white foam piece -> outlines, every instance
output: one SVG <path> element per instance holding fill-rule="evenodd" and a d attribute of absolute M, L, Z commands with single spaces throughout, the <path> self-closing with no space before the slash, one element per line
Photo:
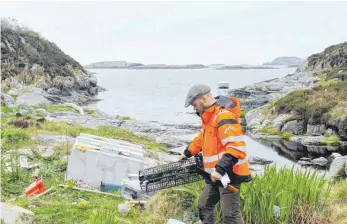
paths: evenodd
<path fill-rule="evenodd" d="M 92 186 L 99 187 L 102 180 L 109 183 L 120 185 L 123 178 L 128 174 L 136 174 L 142 169 L 144 164 L 143 160 L 133 158 L 125 156 L 109 153 L 104 152 L 96 150 L 87 150 L 84 152 L 75 149 L 75 145 L 74 145 L 70 156 L 67 171 L 66 179 L 83 180 Z"/>
<path fill-rule="evenodd" d="M 85 137 L 92 138 L 97 140 L 104 141 L 116 144 L 119 144 L 133 148 L 137 148 L 142 149 L 142 147 L 138 145 L 130 143 L 125 141 L 113 139 L 103 137 L 87 134 L 81 133 L 80 135 L 81 137 Z"/>

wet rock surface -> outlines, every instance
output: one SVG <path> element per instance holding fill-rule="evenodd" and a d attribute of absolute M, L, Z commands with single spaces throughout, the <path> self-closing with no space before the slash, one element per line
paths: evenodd
<path fill-rule="evenodd" d="M 288 75 L 282 78 L 279 78 L 262 82 L 252 85 L 237 89 L 229 91 L 228 95 L 238 97 L 243 107 L 249 110 L 259 107 L 263 106 L 269 102 L 279 98 L 295 90 L 308 89 L 312 88 L 313 84 L 318 81 L 318 79 L 309 75 L 308 73 L 304 72 L 296 72 L 296 73 Z"/>

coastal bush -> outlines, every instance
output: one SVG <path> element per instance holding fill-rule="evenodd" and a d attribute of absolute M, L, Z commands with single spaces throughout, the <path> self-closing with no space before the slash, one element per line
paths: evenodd
<path fill-rule="evenodd" d="M 303 119 L 312 123 L 326 123 L 333 117 L 342 116 L 344 115 L 339 113 L 344 111 L 344 106 L 347 101 L 345 96 L 347 95 L 347 80 L 343 81 L 331 81 L 323 82 L 321 86 L 314 87 L 312 90 L 302 90 L 294 91 L 290 93 L 286 96 L 280 99 L 275 103 L 276 111 L 278 114 L 285 113 L 294 113 L 298 115 L 303 117 Z"/>

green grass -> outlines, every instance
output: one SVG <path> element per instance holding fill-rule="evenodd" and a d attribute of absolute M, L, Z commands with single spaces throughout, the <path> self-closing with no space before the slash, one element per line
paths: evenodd
<path fill-rule="evenodd" d="M 281 135 L 281 133 L 277 130 L 278 129 L 274 127 L 269 124 L 265 125 L 262 129 L 257 130 L 256 133 L 264 133 L 270 135 Z"/>
<path fill-rule="evenodd" d="M 282 132 L 282 136 L 281 134 L 282 138 L 290 140 L 289 139 L 294 136 L 294 134 L 290 132 L 284 132 L 283 134 Z"/>
<path fill-rule="evenodd" d="M 159 144 L 147 138 L 139 136 L 125 129 L 105 126 L 99 127 L 95 129 L 87 128 L 82 126 L 74 125 L 70 125 L 66 123 L 62 122 L 51 122 L 47 121 L 43 126 L 42 130 L 38 129 L 38 132 L 45 132 L 61 134 L 66 134 L 69 136 L 77 137 L 81 133 L 85 133 L 89 134 L 96 135 L 108 138 L 112 138 L 119 139 L 142 145 L 146 148 L 159 151 L 167 151 L 167 147 L 163 144 Z"/>
<path fill-rule="evenodd" d="M 52 112 L 69 111 L 76 111 L 75 109 L 69 106 L 56 105 L 53 105 L 49 106 L 38 106 L 33 108 L 36 109 L 44 109 L 48 112 Z"/>
<path fill-rule="evenodd" d="M 243 215 L 246 223 L 288 223 L 292 217 L 292 210 L 294 206 L 303 203 L 308 204 L 311 208 L 316 209 L 320 208 L 326 201 L 331 186 L 327 184 L 327 180 L 323 177 L 318 177 L 316 171 L 295 171 L 294 168 L 282 168 L 278 169 L 274 166 L 266 166 L 265 168 L 264 175 L 254 177 L 253 181 L 244 185 L 241 191 Z M 273 209 L 275 205 L 279 206 L 281 213 L 278 221 L 273 215 Z"/>
<path fill-rule="evenodd" d="M 115 116 L 116 119 L 125 120 L 132 120 L 132 118 L 127 116 L 123 116 L 125 117 L 118 115 Z"/>
<path fill-rule="evenodd" d="M 20 107 L 20 106 L 15 107 L 11 108 L 7 107 L 3 105 L 1 105 L 1 112 L 6 113 L 8 115 L 10 115 L 17 112 Z"/>
<path fill-rule="evenodd" d="M 245 118 L 246 115 L 248 111 L 245 110 L 241 111 L 240 119 L 241 118 Z"/>
<path fill-rule="evenodd" d="M 338 136 L 333 134 L 334 135 L 331 135 L 327 137 L 323 140 L 320 142 L 327 145 L 338 145 L 340 144 L 340 140 Z"/>
<path fill-rule="evenodd" d="M 22 147 L 35 145 L 37 142 L 33 141 L 31 138 L 30 133 L 28 130 L 19 128 L 9 127 L 3 128 L 3 126 L 2 125 L 1 136 L 1 150 L 2 152 L 6 151 L 10 149 Z"/>
<path fill-rule="evenodd" d="M 93 115 L 91 116 L 96 117 L 97 113 L 97 111 L 95 110 L 91 110 L 87 109 L 83 111 L 87 114 Z"/>
<path fill-rule="evenodd" d="M 330 79 L 326 81 L 322 81 L 317 84 L 318 87 L 329 87 L 339 83 L 340 81 L 336 78 L 332 79 Z"/>
<path fill-rule="evenodd" d="M 347 180 L 341 179 L 336 183 L 334 187 L 333 198 L 339 200 L 340 200 L 347 203 Z"/>

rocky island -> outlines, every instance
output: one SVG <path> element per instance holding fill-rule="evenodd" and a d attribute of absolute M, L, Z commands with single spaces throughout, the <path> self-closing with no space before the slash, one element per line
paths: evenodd
<path fill-rule="evenodd" d="M 106 61 L 102 62 L 98 62 L 94 63 L 84 66 L 85 69 L 200 69 L 207 68 L 207 66 L 200 64 L 177 65 L 157 64 L 149 64 L 147 65 L 139 63 L 135 63 L 123 61 Z"/>
<path fill-rule="evenodd" d="M 304 60 L 300 58 L 296 57 L 277 57 L 271 62 L 267 62 L 262 65 L 266 65 L 264 66 L 269 65 L 284 65 L 292 67 L 297 67 L 302 64 L 302 63 Z"/>

